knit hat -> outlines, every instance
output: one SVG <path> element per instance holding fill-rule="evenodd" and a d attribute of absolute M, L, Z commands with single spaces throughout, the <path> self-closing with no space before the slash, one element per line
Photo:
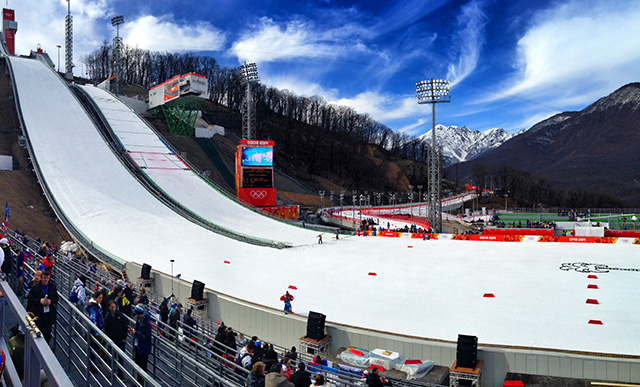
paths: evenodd
<path fill-rule="evenodd" d="M 139 304 L 137 305 L 136 305 L 134 309 L 135 313 L 142 314 L 145 312 L 144 308 Z"/>
<path fill-rule="evenodd" d="M 8 240 L 7 238 L 4 238 L 0 239 L 0 244 L 9 244 Z"/>

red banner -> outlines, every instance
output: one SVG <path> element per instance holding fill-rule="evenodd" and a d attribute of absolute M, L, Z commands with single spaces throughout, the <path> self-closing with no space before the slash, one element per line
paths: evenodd
<path fill-rule="evenodd" d="M 15 43 L 14 39 L 15 31 L 14 29 L 6 28 L 5 31 L 5 39 L 8 51 L 10 55 L 15 55 Z M 15 21 L 15 10 L 3 8 L 3 26 L 6 26 L 5 20 L 10 21 Z"/>
<path fill-rule="evenodd" d="M 553 229 L 527 229 L 517 228 L 513 229 L 491 228 L 486 228 L 482 231 L 484 235 L 532 235 L 553 236 Z"/>
<path fill-rule="evenodd" d="M 604 235 L 606 237 L 623 237 L 636 238 L 640 237 L 640 229 L 639 231 L 635 231 L 611 230 L 605 230 Z"/>
<path fill-rule="evenodd" d="M 451 238 L 453 240 L 461 240 L 484 241 L 512 242 L 520 242 L 524 239 L 524 235 L 489 235 L 467 234 L 453 234 Z"/>
<path fill-rule="evenodd" d="M 263 213 L 278 217 L 284 219 L 297 220 L 299 217 L 299 205 L 293 205 L 291 206 L 285 206 L 265 207 L 257 208 L 257 210 Z"/>
<path fill-rule="evenodd" d="M 264 207 L 275 206 L 276 202 L 276 188 L 239 188 L 238 194 L 238 198 L 243 202 L 256 207 Z"/>
<path fill-rule="evenodd" d="M 612 244 L 617 242 L 618 237 L 587 237 L 565 236 L 541 236 L 538 240 L 538 242 L 561 242 L 584 243 L 603 243 Z"/>

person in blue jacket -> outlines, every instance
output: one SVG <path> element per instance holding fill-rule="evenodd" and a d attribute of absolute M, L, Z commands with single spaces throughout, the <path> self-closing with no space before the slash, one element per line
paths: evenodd
<path fill-rule="evenodd" d="M 149 315 L 145 311 L 142 305 L 139 304 L 135 306 L 134 311 L 136 318 L 135 328 L 128 330 L 134 337 L 134 360 L 136 364 L 146 372 L 147 372 L 147 364 L 149 355 L 151 352 L 152 343 L 151 320 Z M 138 375 L 138 380 L 142 385 L 142 379 L 140 375 Z"/>

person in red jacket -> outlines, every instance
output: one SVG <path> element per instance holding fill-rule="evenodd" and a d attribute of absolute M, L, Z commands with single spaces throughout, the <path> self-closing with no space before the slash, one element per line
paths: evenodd
<path fill-rule="evenodd" d="M 52 271 L 54 263 L 54 261 L 53 254 L 49 253 L 43 258 L 42 264 L 44 265 L 45 269 L 45 270 L 49 272 L 50 276 L 52 276 Z"/>

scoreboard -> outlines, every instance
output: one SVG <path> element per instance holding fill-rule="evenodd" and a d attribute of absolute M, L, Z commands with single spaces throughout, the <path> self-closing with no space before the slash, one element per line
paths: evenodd
<path fill-rule="evenodd" d="M 263 140 L 241 140 L 236 153 L 236 195 L 241 201 L 256 207 L 262 207 L 275 206 L 276 202 L 276 193 L 273 183 L 273 150 L 274 142 Z"/>
<path fill-rule="evenodd" d="M 272 168 L 242 168 L 242 188 L 273 188 L 273 172 Z"/>

